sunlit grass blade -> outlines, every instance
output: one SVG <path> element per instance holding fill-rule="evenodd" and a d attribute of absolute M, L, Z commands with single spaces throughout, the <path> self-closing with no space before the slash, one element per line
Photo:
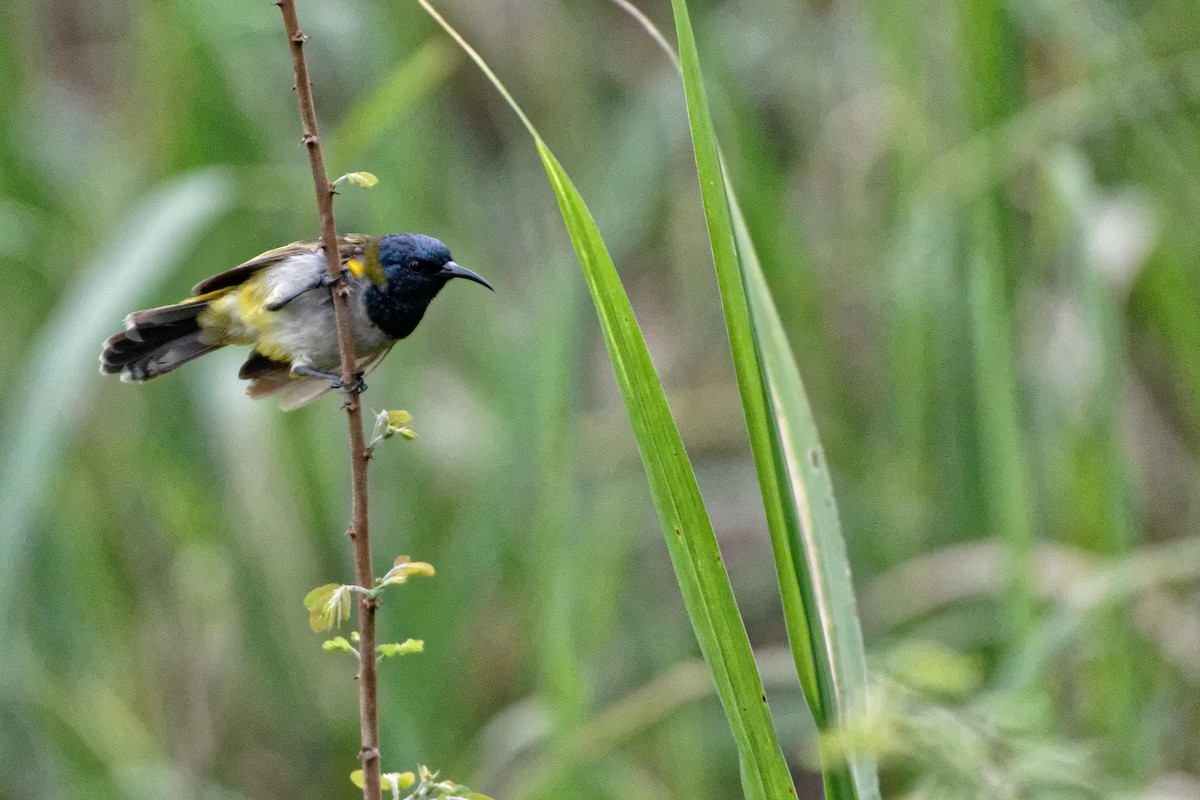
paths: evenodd
<path fill-rule="evenodd" d="M 823 729 L 831 728 L 865 709 L 868 688 L 863 644 L 845 549 L 828 472 L 804 386 L 748 234 L 729 189 L 702 80 L 699 58 L 685 0 L 673 0 L 683 77 L 702 196 L 735 367 L 773 547 L 787 627 L 801 682 L 817 723 Z M 831 766 L 825 776 L 828 795 L 837 798 L 878 798 L 879 792 L 874 762 L 868 757 L 851 754 L 845 766 Z"/>
<path fill-rule="evenodd" d="M 795 790 L 776 737 L 762 685 L 710 521 L 702 501 L 696 480 L 645 342 L 611 258 L 590 213 L 570 179 L 521 109 L 485 63 L 425 0 L 419 2 L 467 52 L 521 118 L 534 139 L 591 292 L 618 384 L 629 414 L 686 607 L 703 654 L 710 669 L 738 748 L 746 797 L 768 800 L 794 796 Z"/>
<path fill-rule="evenodd" d="M 455 62 L 455 54 L 444 41 L 430 40 L 417 49 L 409 58 L 403 61 L 374 88 L 345 114 L 346 121 L 333 133 L 329 150 L 339 161 L 349 167 L 366 151 L 374 145 L 412 109 L 420 100 L 448 76 Z"/>
<path fill-rule="evenodd" d="M 4 431 L 5 462 L 0 467 L 0 515 L 6 522 L 0 529 L 0 597 L 5 608 L 10 606 L 9 593 L 16 591 L 23 546 L 35 522 L 39 507 L 53 487 L 77 417 L 88 398 L 88 387 L 101 381 L 97 359 L 101 341 L 119 327 L 124 314 L 161 285 L 199 237 L 228 205 L 232 190 L 228 177 L 218 170 L 208 170 L 181 177 L 146 199 L 84 270 L 47 321 L 21 375 L 36 392 L 18 394 Z"/>

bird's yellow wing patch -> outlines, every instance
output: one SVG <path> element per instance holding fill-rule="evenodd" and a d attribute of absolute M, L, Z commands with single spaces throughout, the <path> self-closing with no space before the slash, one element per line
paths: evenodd
<path fill-rule="evenodd" d="M 264 273 L 259 273 L 232 290 L 226 290 L 207 307 L 197 319 L 208 340 L 222 344 L 255 344 L 260 352 L 269 359 L 287 362 L 292 355 L 272 339 L 273 315 L 266 307 L 272 293 Z"/>
<path fill-rule="evenodd" d="M 268 330 L 270 324 L 270 312 L 265 308 L 271 297 L 271 290 L 261 274 L 242 285 L 236 295 L 237 313 L 242 323 L 262 331 Z"/>

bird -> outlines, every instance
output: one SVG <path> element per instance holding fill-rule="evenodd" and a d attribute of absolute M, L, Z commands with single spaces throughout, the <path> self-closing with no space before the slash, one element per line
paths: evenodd
<path fill-rule="evenodd" d="M 101 374 L 119 374 L 123 382 L 145 382 L 229 344 L 254 346 L 237 377 L 251 381 L 247 393 L 253 398 L 276 396 L 285 411 L 308 404 L 330 389 L 359 392 L 366 388 L 361 378 L 377 367 L 395 343 L 414 332 L 432 300 L 451 279 L 462 278 L 495 289 L 478 274 L 455 263 L 445 243 L 423 234 L 401 233 L 379 236 L 348 234 L 338 237 L 341 270 L 335 277 L 329 273 L 319 240 L 300 241 L 277 248 L 197 283 L 188 299 L 169 305 L 134 312 L 125 317 L 125 329 L 104 341 L 100 361 Z M 357 382 L 347 387 L 341 383 L 340 359 L 330 285 L 345 281 L 355 348 Z"/>

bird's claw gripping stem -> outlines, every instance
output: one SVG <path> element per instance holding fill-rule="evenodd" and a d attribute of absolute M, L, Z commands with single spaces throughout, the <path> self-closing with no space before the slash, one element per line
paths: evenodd
<path fill-rule="evenodd" d="M 352 382 L 348 384 L 343 381 L 342 376 L 336 373 L 321 370 L 302 365 L 292 367 L 292 371 L 295 376 L 327 379 L 331 381 L 331 389 L 341 390 L 345 394 L 361 394 L 367 387 L 363 379 L 363 373 L 359 372 L 355 374 Z"/>
<path fill-rule="evenodd" d="M 344 394 L 360 394 L 366 390 L 367 386 L 364 381 L 363 375 L 359 372 L 351 383 L 347 384 L 340 378 L 333 380 L 331 384 L 331 388 L 339 390 Z"/>
<path fill-rule="evenodd" d="M 342 267 L 337 274 L 332 275 L 327 273 L 321 278 L 320 285 L 323 287 L 330 287 L 345 280 L 349 274 L 349 267 Z"/>

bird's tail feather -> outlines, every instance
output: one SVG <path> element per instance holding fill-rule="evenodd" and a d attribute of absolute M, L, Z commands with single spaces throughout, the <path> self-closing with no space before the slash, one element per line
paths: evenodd
<path fill-rule="evenodd" d="M 111 337 L 104 343 L 100 371 L 105 374 L 120 373 L 121 379 L 128 382 L 149 380 L 222 346 L 205 340 L 198 319 L 212 298 L 207 297 L 193 298 L 181 303 L 132 313 L 126 319 L 126 330 Z"/>

